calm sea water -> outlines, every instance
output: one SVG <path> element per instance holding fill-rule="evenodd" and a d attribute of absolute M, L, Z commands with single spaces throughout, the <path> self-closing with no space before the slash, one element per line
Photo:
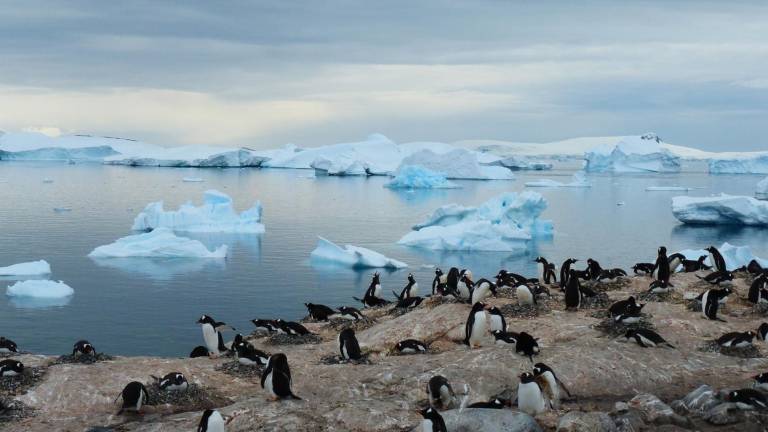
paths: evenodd
<path fill-rule="evenodd" d="M 14 339 L 24 350 L 53 354 L 66 353 L 77 339 L 87 338 L 102 352 L 125 355 L 185 356 L 203 340 L 196 319 L 204 312 L 245 332 L 251 332 L 250 318 L 298 319 L 305 315 L 304 302 L 358 306 L 352 298 L 366 289 L 372 271 L 355 271 L 331 267 L 313 267 L 307 260 L 319 234 L 335 242 L 365 246 L 410 264 L 410 269 L 382 275 L 385 292 L 402 289 L 409 271 L 414 273 L 423 290 L 429 287 L 434 270 L 429 265 L 470 267 L 478 277 L 491 277 L 501 268 L 535 276 L 534 256 L 543 255 L 558 263 L 568 256 L 597 259 L 605 266 L 630 267 L 634 262 L 652 260 L 659 244 L 674 250 L 727 242 L 751 246 L 758 255 L 768 256 L 768 230 L 748 228 L 690 227 L 679 225 L 670 212 L 670 199 L 680 192 L 645 192 L 646 186 L 677 185 L 702 188 L 691 192 L 692 196 L 723 192 L 751 195 L 760 176 L 710 176 L 702 172 L 667 175 L 592 175 L 592 189 L 533 189 L 543 194 L 550 204 L 543 217 L 553 220 L 557 232 L 551 240 L 534 242 L 527 254 L 483 253 L 444 253 L 403 248 L 395 242 L 436 207 L 454 202 L 472 206 L 502 192 L 523 190 L 525 180 L 570 175 L 570 170 L 518 174 L 516 182 L 459 181 L 463 189 L 419 192 L 393 191 L 382 187 L 387 178 L 313 178 L 310 170 L 245 170 L 140 168 L 39 163 L 0 163 L 0 266 L 45 258 L 53 267 L 52 279 L 62 280 L 75 289 L 74 297 L 56 302 L 19 301 L 0 294 L 0 335 Z M 200 203 L 203 191 L 214 187 L 232 196 L 240 211 L 259 199 L 264 205 L 265 235 L 187 235 L 202 241 L 209 247 L 228 244 L 232 255 L 226 261 L 133 259 L 94 261 L 86 256 L 92 249 L 130 234 L 133 218 L 150 201 L 165 200 L 167 210 L 189 200 Z M 183 183 L 182 177 L 203 177 L 204 183 Z M 14 281 L 0 280 L 0 293 Z M 66 212 L 54 212 L 61 207 L 72 208 Z"/>

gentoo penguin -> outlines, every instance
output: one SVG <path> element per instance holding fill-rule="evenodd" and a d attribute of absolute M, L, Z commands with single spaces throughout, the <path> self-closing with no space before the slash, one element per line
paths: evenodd
<path fill-rule="evenodd" d="M 306 335 L 311 333 L 307 328 L 297 322 L 293 322 L 285 321 L 281 319 L 276 319 L 275 324 L 279 331 L 291 335 Z"/>
<path fill-rule="evenodd" d="M 356 338 L 354 330 L 351 328 L 346 328 L 339 333 L 338 340 L 341 357 L 346 360 L 359 360 L 362 356 L 358 342 Z"/>
<path fill-rule="evenodd" d="M 282 353 L 275 353 L 269 359 L 266 368 L 262 374 L 261 379 L 261 387 L 267 391 L 270 395 L 271 399 L 275 400 L 282 399 L 301 399 L 293 394 L 291 388 L 292 384 L 290 370 L 286 356 Z"/>
<path fill-rule="evenodd" d="M 728 287 L 721 289 L 711 289 L 704 292 L 701 297 L 702 309 L 702 314 L 708 319 L 712 320 L 725 321 L 717 317 L 717 314 L 721 299 L 727 296 L 732 292 Z"/>
<path fill-rule="evenodd" d="M 618 278 L 627 276 L 627 272 L 620 268 L 615 268 L 611 269 L 603 269 L 597 279 L 599 281 L 606 279 L 612 280 Z"/>
<path fill-rule="evenodd" d="M 412 309 L 417 307 L 423 302 L 424 298 L 416 296 L 418 297 L 407 297 L 403 299 L 398 301 L 395 308 L 408 309 Z"/>
<path fill-rule="evenodd" d="M 531 362 L 533 361 L 532 357 L 539 354 L 540 351 L 537 340 L 532 336 L 525 332 L 520 332 L 517 336 L 515 349 L 517 353 L 521 354 L 529 358 Z"/>
<path fill-rule="evenodd" d="M 719 299 L 719 303 L 722 305 L 726 303 L 729 296 L 734 292 L 731 288 L 727 286 L 721 289 L 714 289 L 708 290 L 700 294 L 695 299 L 703 303 L 704 295 L 710 291 L 714 291 L 714 295 L 716 295 Z"/>
<path fill-rule="evenodd" d="M 178 372 L 174 372 L 167 374 L 161 378 L 154 377 L 158 383 L 159 389 L 167 391 L 183 391 L 187 390 L 188 386 L 188 382 L 186 378 L 182 373 Z"/>
<path fill-rule="evenodd" d="M 221 332 L 223 330 L 228 329 L 235 330 L 231 327 L 222 322 L 217 322 L 210 316 L 206 315 L 202 315 L 200 319 L 196 322 L 201 325 L 201 327 L 205 344 L 210 354 L 217 357 L 227 351 Z"/>
<path fill-rule="evenodd" d="M 442 282 L 444 275 L 443 271 L 439 268 L 435 268 L 435 277 L 432 283 L 432 290 L 430 294 L 435 295 L 439 293 L 443 294 L 441 291 L 444 286 L 444 282 Z"/>
<path fill-rule="evenodd" d="M 748 388 L 732 391 L 731 391 L 725 399 L 732 403 L 735 403 L 738 408 L 742 410 L 764 409 L 768 407 L 768 400 L 762 392 L 752 389 Z"/>
<path fill-rule="evenodd" d="M 278 330 L 273 320 L 258 319 L 254 319 L 250 321 L 255 325 L 255 331 L 270 333 L 277 332 Z"/>
<path fill-rule="evenodd" d="M 645 348 L 647 347 L 666 346 L 670 348 L 675 348 L 671 344 L 666 341 L 658 334 L 652 330 L 644 329 L 631 329 L 626 331 L 625 336 L 626 340 L 634 339 L 638 345 Z"/>
<path fill-rule="evenodd" d="M 505 319 L 503 315 L 499 309 L 494 306 L 488 311 L 489 317 L 489 328 L 491 332 L 500 331 L 506 331 L 507 327 Z"/>
<path fill-rule="evenodd" d="M 537 363 L 534 365 L 533 372 L 535 378 L 546 381 L 547 386 L 550 391 L 550 405 L 556 409 L 559 407 L 561 398 L 562 398 L 560 388 L 570 397 L 572 396 L 563 383 L 559 380 L 552 369 L 544 363 Z"/>
<path fill-rule="evenodd" d="M 753 387 L 763 391 L 768 391 L 768 373 L 762 373 L 752 377 L 755 382 L 754 381 Z"/>
<path fill-rule="evenodd" d="M 627 299 L 618 301 L 612 304 L 608 309 L 611 316 L 616 316 L 622 314 L 627 313 L 635 308 L 634 307 L 638 305 L 634 296 L 629 296 Z"/>
<path fill-rule="evenodd" d="M 136 381 L 134 381 L 127 384 L 115 401 L 121 397 L 122 397 L 123 401 L 122 407 L 117 414 L 119 415 L 126 411 L 133 411 L 139 413 L 141 412 L 142 405 L 146 403 L 149 398 L 148 392 L 143 384 Z"/>
<path fill-rule="evenodd" d="M 480 302 L 491 296 L 496 296 L 497 294 L 496 285 L 490 281 L 483 278 L 472 284 L 470 291 L 470 303 L 473 304 Z"/>
<path fill-rule="evenodd" d="M 487 314 L 485 310 L 485 304 L 479 302 L 474 304 L 466 322 L 465 329 L 465 336 L 464 343 L 471 348 L 480 346 L 483 338 L 485 337 L 488 328 L 487 321 Z"/>
<path fill-rule="evenodd" d="M 334 310 L 327 306 L 320 304 L 305 303 L 311 318 L 318 321 L 328 321 L 329 317 L 335 314 Z"/>
<path fill-rule="evenodd" d="M 209 356 L 209 353 L 207 347 L 203 346 L 196 346 L 191 352 L 189 356 L 190 358 L 207 357 Z"/>
<path fill-rule="evenodd" d="M 531 373 L 526 372 L 520 375 L 520 382 L 519 382 L 517 395 L 518 401 L 518 408 L 522 411 L 530 415 L 534 416 L 543 412 L 547 409 L 547 404 L 544 395 L 540 386 Z"/>
<path fill-rule="evenodd" d="M 763 322 L 759 327 L 757 331 L 757 336 L 759 340 L 766 341 L 768 337 L 768 323 Z"/>
<path fill-rule="evenodd" d="M 713 246 L 710 246 L 705 249 L 709 254 L 709 260 L 715 271 L 719 271 L 723 272 L 727 271 L 725 260 L 717 248 Z"/>
<path fill-rule="evenodd" d="M 639 313 L 639 308 L 637 313 L 624 313 L 617 315 L 613 317 L 615 323 L 625 325 L 635 324 L 641 321 L 642 318 Z"/>
<path fill-rule="evenodd" d="M 682 254 L 678 253 L 674 253 L 674 254 L 668 256 L 669 268 L 671 273 L 675 273 L 680 266 L 686 259 L 686 257 Z"/>
<path fill-rule="evenodd" d="M 703 262 L 707 259 L 707 255 L 702 255 L 696 260 L 691 260 L 683 259 L 682 262 L 683 272 L 694 272 L 702 270 L 708 270 L 712 268 Z"/>
<path fill-rule="evenodd" d="M 421 353 L 427 353 L 428 348 L 423 342 L 413 339 L 407 339 L 397 343 L 395 347 L 398 352 L 406 354 Z"/>
<path fill-rule="evenodd" d="M 565 300 L 566 310 L 571 310 L 578 309 L 580 305 L 581 301 L 582 294 L 580 284 L 578 279 L 575 275 L 575 270 L 570 270 L 566 287 L 565 288 Z"/>
<path fill-rule="evenodd" d="M 495 343 L 498 345 L 516 345 L 517 343 L 518 333 L 504 331 L 500 330 L 497 330 L 492 332 L 495 339 Z"/>
<path fill-rule="evenodd" d="M 672 283 L 668 281 L 654 280 L 649 285 L 648 293 L 652 293 L 657 294 L 667 293 L 671 291 L 675 287 Z"/>
<path fill-rule="evenodd" d="M 520 275 L 503 269 L 498 272 L 496 276 L 496 285 L 499 287 L 515 287 L 521 284 L 527 283 L 532 280 Z M 533 279 L 537 281 L 537 279 Z"/>
<path fill-rule="evenodd" d="M 453 389 L 446 378 L 440 375 L 436 375 L 429 379 L 427 386 L 427 394 L 428 392 L 430 406 L 436 409 L 447 409 L 453 404 L 455 396 Z"/>
<path fill-rule="evenodd" d="M 350 320 L 355 320 L 355 321 L 359 320 L 364 319 L 364 317 L 361 312 L 361 311 L 353 307 L 342 306 L 338 308 L 338 313 L 333 317 Z"/>
<path fill-rule="evenodd" d="M 368 288 L 365 294 L 366 298 L 368 296 L 376 297 L 380 298 L 382 294 L 382 289 L 380 279 L 380 274 L 377 272 L 375 272 L 372 277 L 371 283 L 370 283 Z"/>
<path fill-rule="evenodd" d="M 423 416 L 421 432 L 448 432 L 444 421 L 441 415 L 436 410 L 431 407 L 428 407 L 418 412 Z"/>
<path fill-rule="evenodd" d="M 662 246 L 658 248 L 657 257 L 654 268 L 653 275 L 655 279 L 663 283 L 669 283 L 671 275 L 670 266 L 669 260 L 666 254 L 666 247 Z"/>
<path fill-rule="evenodd" d="M 10 377 L 19 375 L 23 373 L 24 369 L 24 365 L 20 362 L 16 360 L 7 359 L 7 360 L 0 361 L 0 377 Z"/>
<path fill-rule="evenodd" d="M 733 273 L 727 271 L 723 272 L 717 271 L 710 274 L 704 277 L 696 276 L 700 279 L 714 285 L 718 285 L 725 282 L 729 282 L 733 281 L 734 277 Z"/>
<path fill-rule="evenodd" d="M 17 344 L 13 341 L 4 337 L 0 337 L 0 353 L 18 353 L 18 351 Z"/>
<path fill-rule="evenodd" d="M 760 263 L 753 259 L 748 263 L 747 268 L 747 272 L 753 275 L 757 275 L 765 272 L 765 270 L 761 265 Z"/>
<path fill-rule="evenodd" d="M 589 258 L 587 261 L 587 265 L 588 277 L 589 280 L 597 280 L 601 274 L 603 270 L 598 261 Z"/>
<path fill-rule="evenodd" d="M 408 275 L 408 282 L 399 295 L 393 291 L 393 294 L 400 300 L 410 297 L 414 297 L 418 295 L 418 284 L 415 279 L 412 273 Z"/>
<path fill-rule="evenodd" d="M 532 305 L 537 304 L 536 297 L 528 286 L 524 285 L 520 285 L 515 288 L 516 295 L 518 299 L 518 303 L 521 305 Z"/>
<path fill-rule="evenodd" d="M 448 294 L 458 298 L 462 297 L 461 296 L 459 290 L 459 283 L 461 278 L 459 269 L 455 267 L 451 267 L 449 271 L 445 278 L 445 290 Z"/>
<path fill-rule="evenodd" d="M 557 283 L 556 271 L 555 265 L 550 263 L 543 257 L 539 256 L 533 261 L 538 263 L 539 270 L 539 274 L 541 274 L 541 280 L 546 284 Z"/>
<path fill-rule="evenodd" d="M 749 331 L 745 332 L 731 332 L 727 333 L 720 337 L 716 341 L 719 346 L 725 347 L 744 348 L 752 345 L 753 338 L 757 335 L 754 331 Z"/>
<path fill-rule="evenodd" d="M 486 402 L 476 402 L 471 404 L 467 406 L 467 408 L 486 409 L 502 409 L 508 406 L 506 402 L 499 398 L 494 398 Z"/>
<path fill-rule="evenodd" d="M 269 355 L 266 353 L 257 349 L 247 342 L 241 342 L 234 347 L 238 363 L 247 366 L 251 366 L 255 365 L 264 366 L 268 363 Z"/>
<path fill-rule="evenodd" d="M 748 296 L 748 300 L 752 303 L 759 303 L 768 302 L 768 290 L 765 289 L 768 282 L 768 273 L 762 273 L 755 278 L 750 286 Z M 0 347 L 2 347 L 1 343 Z"/>
<path fill-rule="evenodd" d="M 74 344 L 73 349 L 72 355 L 76 357 L 83 355 L 87 355 L 92 356 L 96 355 L 96 351 L 92 344 L 85 340 L 80 340 Z"/>
<path fill-rule="evenodd" d="M 579 260 L 572 258 L 568 258 L 562 263 L 560 271 L 560 289 L 564 291 L 570 276 L 571 265 L 577 262 Z"/>
<path fill-rule="evenodd" d="M 651 263 L 636 263 L 632 268 L 633 272 L 637 275 L 643 274 L 647 275 L 652 273 L 655 266 L 655 264 Z"/>
<path fill-rule="evenodd" d="M 226 432 L 225 422 L 221 414 L 216 410 L 208 409 L 204 411 L 196 432 Z"/>

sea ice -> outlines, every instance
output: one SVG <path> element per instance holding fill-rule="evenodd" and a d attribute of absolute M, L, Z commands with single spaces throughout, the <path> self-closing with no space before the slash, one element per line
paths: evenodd
<path fill-rule="evenodd" d="M 725 261 L 727 269 L 732 270 L 748 265 L 751 260 L 756 260 L 764 267 L 768 267 L 768 260 L 754 256 L 749 246 L 735 246 L 725 242 L 718 249 Z M 687 249 L 678 252 L 690 260 L 696 260 L 701 256 L 708 256 L 704 263 L 708 265 L 713 265 L 710 261 L 708 251 L 701 249 L 697 250 L 691 249 Z"/>
<path fill-rule="evenodd" d="M 74 290 L 63 282 L 59 282 L 48 280 L 28 280 L 24 281 L 20 281 L 8 287 L 6 293 L 8 296 L 15 297 L 50 298 L 60 298 L 70 296 L 74 294 Z"/>
<path fill-rule="evenodd" d="M 526 182 L 524 186 L 528 187 L 560 187 L 583 188 L 588 188 L 592 185 L 587 181 L 584 173 L 580 171 L 573 175 L 571 182 L 565 183 L 549 179 L 543 179 L 535 181 Z"/>
<path fill-rule="evenodd" d="M 32 276 L 50 274 L 51 270 L 49 263 L 44 260 L 40 260 L 38 261 L 21 263 L 5 267 L 0 267 L 0 276 Z"/>
<path fill-rule="evenodd" d="M 514 193 L 510 192 L 490 199 L 478 207 L 466 207 L 456 204 L 443 206 L 434 211 L 425 221 L 414 226 L 414 230 L 401 238 L 398 243 L 402 245 L 438 250 L 471 251 L 514 251 L 526 248 L 530 240 L 536 236 L 552 235 L 553 230 L 551 221 L 542 221 L 537 218 L 546 207 L 546 201 L 540 194 L 532 192 Z"/>
<path fill-rule="evenodd" d="M 223 245 L 210 252 L 200 241 L 177 236 L 169 228 L 157 228 L 150 232 L 132 235 L 119 239 L 111 244 L 97 247 L 90 253 L 88 257 L 97 258 L 155 257 L 166 258 L 225 258 L 227 254 L 227 246 Z"/>
<path fill-rule="evenodd" d="M 366 248 L 348 245 L 343 248 L 328 240 L 318 236 L 318 243 L 316 249 L 311 252 L 311 260 L 314 262 L 321 262 L 337 264 L 353 268 L 404 268 L 408 265 L 400 261 L 389 258 L 379 253 Z"/>
<path fill-rule="evenodd" d="M 585 153 L 585 170 L 593 172 L 613 172 L 617 173 L 632 172 L 679 172 L 681 167 L 680 158 L 661 145 L 662 141 L 656 134 L 648 133 L 641 136 L 630 136 L 622 138 L 619 142 L 613 145 L 605 145 L 594 148 Z"/>
<path fill-rule="evenodd" d="M 757 198 L 760 199 L 764 199 L 762 200 L 768 199 L 768 177 L 767 177 L 756 184 L 756 191 L 755 193 Z"/>
<path fill-rule="evenodd" d="M 683 223 L 694 224 L 708 224 L 768 226 L 768 202 L 759 200 L 748 196 L 735 196 L 723 194 L 712 197 L 696 197 L 680 196 L 672 198 L 672 210 L 675 217 Z"/>
<path fill-rule="evenodd" d="M 460 186 L 447 180 L 445 174 L 433 171 L 418 165 L 406 165 L 400 167 L 394 178 L 383 186 L 394 189 L 404 188 L 409 189 L 426 189 L 449 188 L 459 188 Z"/>
<path fill-rule="evenodd" d="M 203 205 L 196 207 L 191 203 L 183 204 L 177 211 L 164 211 L 162 201 L 151 203 L 135 218 L 132 230 L 144 231 L 162 227 L 169 228 L 176 231 L 195 232 L 215 232 L 260 233 L 265 232 L 265 226 L 261 223 L 262 209 L 261 203 L 257 201 L 251 208 L 238 214 L 233 207 L 232 199 L 227 195 L 215 190 L 209 190 L 204 193 Z"/>
<path fill-rule="evenodd" d="M 726 158 L 714 158 L 709 161 L 709 172 L 712 174 L 768 174 L 768 154 L 760 154 L 754 155 L 746 154 L 740 157 Z"/>

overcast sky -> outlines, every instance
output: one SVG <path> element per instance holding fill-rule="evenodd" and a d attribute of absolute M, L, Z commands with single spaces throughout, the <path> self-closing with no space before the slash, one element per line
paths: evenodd
<path fill-rule="evenodd" d="M 68 131 L 127 136 L 166 145 L 193 144 L 246 145 L 259 148 L 280 146 L 288 142 L 304 146 L 359 140 L 375 131 L 397 141 L 486 139 L 543 142 L 581 136 L 637 134 L 653 130 L 668 142 L 708 149 L 768 149 L 768 2 L 640 1 L 406 1 L 127 1 L 0 1 L 0 130 L 50 126 Z"/>

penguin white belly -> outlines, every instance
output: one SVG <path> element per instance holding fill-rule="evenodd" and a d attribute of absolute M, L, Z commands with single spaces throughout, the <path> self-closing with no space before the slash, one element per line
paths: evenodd
<path fill-rule="evenodd" d="M 422 422 L 422 432 L 433 432 L 433 423 L 431 420 L 425 419 Z"/>
<path fill-rule="evenodd" d="M 760 384 L 755 384 L 754 387 L 755 388 L 759 390 L 766 391 L 768 391 L 768 383 L 758 383 Z"/>
<path fill-rule="evenodd" d="M 145 401 L 144 400 L 144 392 L 142 391 L 140 391 L 136 405 L 136 410 L 137 412 L 140 411 L 142 406 Z"/>
<path fill-rule="evenodd" d="M 736 402 L 736 406 L 740 409 L 743 410 L 753 410 L 754 408 L 752 405 L 743 403 L 744 402 Z"/>
<path fill-rule="evenodd" d="M 242 357 L 238 357 L 238 363 L 247 366 L 251 366 L 256 364 L 258 363 L 248 358 Z"/>
<path fill-rule="evenodd" d="M 542 283 L 543 282 L 545 273 L 545 269 L 543 263 L 539 262 L 540 263 L 537 263 L 538 274 L 541 275 L 542 279 Z"/>
<path fill-rule="evenodd" d="M 538 384 L 533 382 L 531 383 L 519 384 L 518 389 L 518 406 L 520 410 L 530 415 L 535 415 L 544 412 L 546 407 L 544 399 Z"/>
<path fill-rule="evenodd" d="M 448 388 L 449 387 L 443 386 L 440 389 L 440 399 L 442 404 L 445 408 L 449 407 L 452 402 L 452 397 L 451 393 Z"/>
<path fill-rule="evenodd" d="M 218 333 L 212 325 L 208 324 L 203 324 L 202 327 L 203 336 L 205 344 L 209 352 L 217 355 L 219 354 L 218 345 Z"/>
<path fill-rule="evenodd" d="M 0 353 L 10 353 L 11 351 L 7 348 L 3 348 L 5 347 L 1 348 L 0 349 Z"/>
<path fill-rule="evenodd" d="M 493 332 L 498 330 L 499 331 L 505 331 L 507 330 L 503 328 L 503 325 L 501 317 L 497 315 L 490 315 L 490 331 Z"/>
<path fill-rule="evenodd" d="M 706 317 L 708 318 L 707 314 L 707 310 L 709 291 L 706 291 L 703 295 L 701 300 L 702 306 L 702 314 Z"/>
<path fill-rule="evenodd" d="M 739 348 L 744 348 L 749 346 L 753 344 L 752 343 L 748 341 L 741 341 L 732 346 Z"/>
<path fill-rule="evenodd" d="M 265 379 L 264 386 L 266 391 L 270 393 L 271 395 L 275 395 L 276 396 L 273 390 L 273 372 L 270 372 Z"/>
<path fill-rule="evenodd" d="M 382 288 L 380 284 L 376 284 L 374 290 L 374 296 L 377 297 L 381 298 L 381 292 Z"/>
<path fill-rule="evenodd" d="M 542 374 L 548 385 L 551 390 L 552 396 L 552 404 L 556 409 L 559 405 L 560 399 L 560 389 L 557 381 L 553 375 L 550 371 L 547 371 Z"/>
<path fill-rule="evenodd" d="M 720 270 L 716 268 L 716 262 L 712 253 L 709 253 L 708 257 L 709 263 L 708 265 L 712 267 L 715 271 Z"/>
<path fill-rule="evenodd" d="M 7 377 L 11 377 L 16 376 L 19 374 L 15 371 L 11 370 L 6 370 L 8 371 L 4 371 L 0 376 Z"/>
<path fill-rule="evenodd" d="M 471 302 L 472 304 L 483 301 L 483 300 L 491 295 L 488 284 L 484 283 L 479 287 L 474 290 L 472 294 L 472 298 Z"/>
<path fill-rule="evenodd" d="M 475 312 L 474 318 L 474 322 L 471 331 L 469 340 L 471 346 L 479 346 L 482 340 L 485 336 L 487 331 L 487 315 L 485 311 Z"/>
<path fill-rule="evenodd" d="M 469 289 L 465 284 L 461 283 L 459 283 L 458 287 L 458 291 L 461 298 L 470 298 L 470 293 Z"/>
<path fill-rule="evenodd" d="M 346 345 L 347 344 L 342 344 L 342 348 L 343 356 L 345 359 L 350 359 Z"/>
<path fill-rule="evenodd" d="M 225 427 L 225 421 L 221 415 L 218 411 L 214 411 L 208 418 L 207 428 L 207 432 L 226 432 Z"/>
<path fill-rule="evenodd" d="M 521 285 L 517 287 L 516 292 L 518 299 L 519 304 L 524 305 L 533 305 L 533 296 L 529 288 L 525 285 Z"/>
<path fill-rule="evenodd" d="M 419 288 L 418 283 L 414 283 L 411 287 L 407 294 L 408 297 L 414 297 L 418 296 L 418 294 Z"/>
<path fill-rule="evenodd" d="M 647 347 L 655 347 L 656 345 L 654 342 L 646 338 L 641 335 L 638 335 L 639 338 L 642 344 Z"/>

